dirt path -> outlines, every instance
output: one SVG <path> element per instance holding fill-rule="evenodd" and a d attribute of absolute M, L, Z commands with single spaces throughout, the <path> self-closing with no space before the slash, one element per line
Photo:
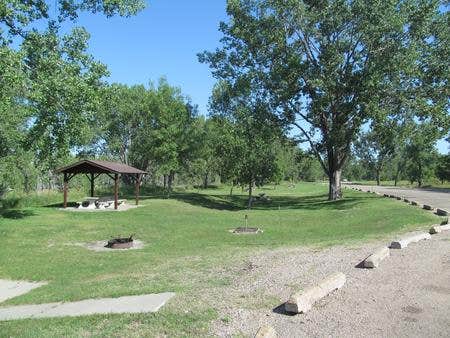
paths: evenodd
<path fill-rule="evenodd" d="M 232 271 L 227 271 L 234 276 L 230 287 L 218 289 L 218 294 L 207 296 L 216 304 L 220 319 L 214 323 L 211 334 L 226 337 L 238 335 L 253 336 L 260 325 L 268 324 L 274 327 L 280 337 L 322 337 L 326 336 L 341 337 L 397 337 L 401 336 L 428 337 L 448 337 L 450 323 L 450 232 L 432 235 L 432 240 L 415 243 L 402 250 L 391 250 L 391 256 L 381 263 L 380 268 L 371 270 L 354 267 L 377 248 L 388 243 L 383 241 L 374 242 L 356 247 L 334 247 L 320 250 L 306 249 L 288 249 L 272 251 L 261 254 Z M 317 303 L 309 313 L 292 316 L 285 314 L 282 305 L 292 292 L 309 285 L 336 271 L 341 271 L 347 275 L 347 282 L 344 287 Z"/>
<path fill-rule="evenodd" d="M 348 186 L 356 187 L 360 188 L 364 190 L 368 190 L 378 192 L 382 194 L 390 194 L 419 202 L 419 203 L 434 206 L 432 207 L 443 209 L 450 212 L 450 191 L 441 189 L 431 189 L 426 188 L 422 189 L 413 189 L 396 187 L 376 186 L 363 185 L 359 185 L 345 184 Z"/>

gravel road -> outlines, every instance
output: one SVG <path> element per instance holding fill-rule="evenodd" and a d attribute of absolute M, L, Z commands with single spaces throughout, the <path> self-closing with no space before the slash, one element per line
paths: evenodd
<path fill-rule="evenodd" d="M 394 195 L 399 197 L 403 197 L 409 200 L 413 200 L 423 204 L 431 205 L 435 208 L 443 209 L 450 212 L 450 189 L 435 189 L 431 188 L 413 189 L 396 187 L 388 186 L 378 186 L 360 185 L 346 184 L 345 186 L 361 188 L 365 191 L 369 190 L 384 194 Z"/>
<path fill-rule="evenodd" d="M 232 276 L 231 285 L 208 296 L 217 307 L 219 318 L 212 327 L 212 335 L 225 337 L 236 336 L 253 336 L 261 325 L 266 324 L 273 326 L 280 337 L 438 337 L 448 337 L 450 332 L 450 231 L 431 236 L 431 240 L 411 244 L 403 250 L 391 250 L 391 256 L 383 261 L 378 269 L 361 269 L 356 266 L 377 248 L 389 243 L 389 239 L 350 246 L 338 246 L 322 249 L 301 248 L 297 249 L 283 249 L 263 252 L 226 273 Z M 282 303 L 286 301 L 291 293 L 312 284 L 337 271 L 345 273 L 347 277 L 347 282 L 344 287 L 321 300 L 307 314 L 291 315 L 284 313 Z"/>

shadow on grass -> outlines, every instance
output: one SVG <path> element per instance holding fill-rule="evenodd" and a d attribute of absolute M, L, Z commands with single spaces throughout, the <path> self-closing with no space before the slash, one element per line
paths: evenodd
<path fill-rule="evenodd" d="M 327 201 L 328 194 L 319 194 L 321 195 L 299 196 L 270 196 L 271 201 L 262 201 L 258 200 L 253 203 L 252 210 L 281 210 L 292 209 L 315 210 L 343 210 L 350 209 L 361 203 L 372 196 L 366 196 L 350 197 L 335 201 Z M 247 209 L 248 197 L 244 195 L 216 195 L 212 194 L 208 195 L 199 193 L 189 193 L 173 192 L 169 198 L 193 205 L 211 209 L 221 210 L 236 211 Z M 141 196 L 141 200 L 150 199 L 162 198 L 158 195 L 156 196 Z"/>
<path fill-rule="evenodd" d="M 26 217 L 32 216 L 35 214 L 34 212 L 30 210 L 14 209 L 0 209 L 0 218 L 17 219 L 22 219 Z"/>
<path fill-rule="evenodd" d="M 62 202 L 60 203 L 55 203 L 46 205 L 43 207 L 50 208 L 63 208 L 63 204 Z M 67 205 L 67 207 L 77 207 L 78 203 L 74 202 L 68 202 Z"/>

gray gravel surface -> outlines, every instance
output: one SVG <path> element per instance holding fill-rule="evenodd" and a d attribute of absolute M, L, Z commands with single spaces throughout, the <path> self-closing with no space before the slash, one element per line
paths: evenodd
<path fill-rule="evenodd" d="M 390 256 L 383 261 L 378 269 L 363 269 L 355 266 L 381 246 L 387 245 L 389 241 L 378 241 L 350 246 L 337 246 L 323 249 L 293 248 L 262 252 L 227 273 L 234 276 L 229 287 L 217 289 L 217 294 L 212 293 L 205 297 L 215 304 L 220 318 L 212 324 L 211 335 L 227 337 L 234 336 L 253 336 L 261 325 L 267 324 L 273 326 L 280 337 L 450 337 L 450 231 L 432 236 L 431 240 L 414 243 L 402 250 L 390 250 Z M 284 312 L 283 304 L 293 292 L 317 282 L 328 275 L 339 270 L 347 275 L 347 282 L 344 287 L 321 300 L 307 314 L 289 315 Z"/>
<path fill-rule="evenodd" d="M 383 194 L 387 194 L 405 198 L 411 201 L 415 201 L 421 204 L 429 205 L 435 208 L 443 209 L 450 212 L 450 189 L 435 189 L 431 188 L 413 189 L 389 186 L 380 186 L 358 185 L 346 184 L 346 186 L 358 188 L 362 189 L 365 191 L 369 190 Z"/>

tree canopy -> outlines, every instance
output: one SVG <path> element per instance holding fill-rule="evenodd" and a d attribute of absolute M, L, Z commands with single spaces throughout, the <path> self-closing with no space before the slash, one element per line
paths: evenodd
<path fill-rule="evenodd" d="M 249 84 L 253 91 L 271 107 L 271 111 L 281 122 L 297 131 L 299 136 L 306 141 L 319 160 L 330 181 L 329 199 L 341 198 L 340 182 L 342 169 L 349 156 L 351 147 L 362 125 L 375 118 L 409 112 L 421 118 L 429 118 L 436 115 L 443 121 L 448 108 L 448 68 L 440 55 L 448 55 L 448 14 L 440 9 L 441 2 L 412 0 L 400 1 L 330 0 L 320 1 L 248 0 L 228 0 L 227 10 L 230 20 L 220 26 L 223 36 L 221 41 L 223 46 L 215 51 L 200 53 L 200 61 L 208 63 L 217 78 L 226 80 L 237 88 L 244 83 Z M 446 121 L 444 129 L 449 128 Z"/>

